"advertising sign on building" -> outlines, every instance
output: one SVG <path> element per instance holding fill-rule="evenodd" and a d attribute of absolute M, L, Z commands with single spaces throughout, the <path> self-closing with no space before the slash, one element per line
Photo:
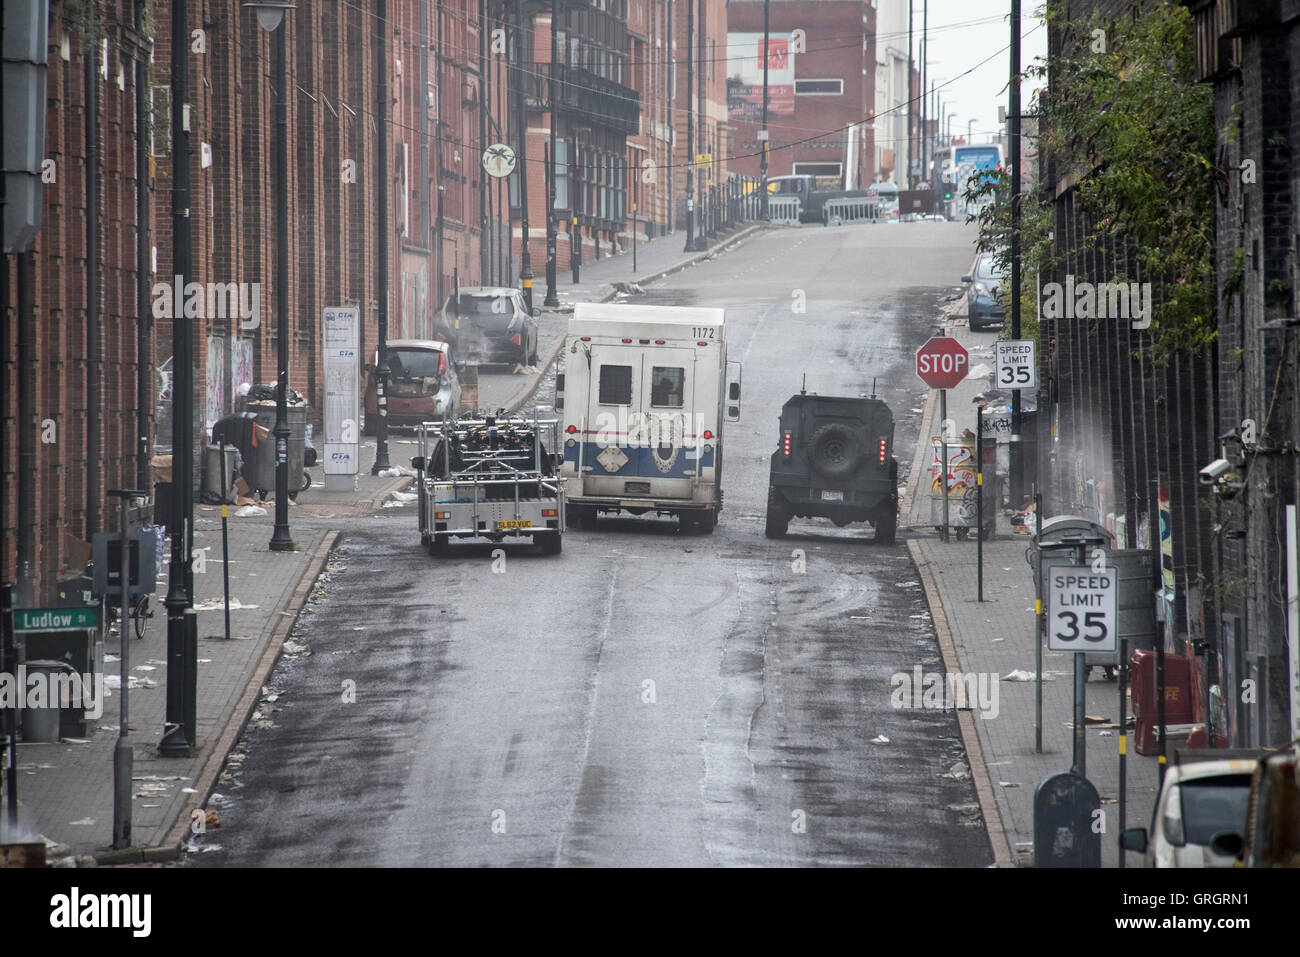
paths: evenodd
<path fill-rule="evenodd" d="M 757 124 L 761 122 L 763 101 L 764 35 L 760 33 L 727 33 L 727 54 L 729 63 L 728 94 L 728 118 L 731 123 L 743 122 Z M 767 48 L 768 86 L 768 120 L 793 118 L 794 113 L 794 54 L 790 49 L 790 38 L 786 36 L 770 36 Z"/>

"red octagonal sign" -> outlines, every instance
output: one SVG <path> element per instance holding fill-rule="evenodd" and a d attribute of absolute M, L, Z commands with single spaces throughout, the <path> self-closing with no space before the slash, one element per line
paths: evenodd
<path fill-rule="evenodd" d="M 928 340 L 916 353 L 916 372 L 923 382 L 934 389 L 951 389 L 961 382 L 969 370 L 969 353 L 955 338 L 947 336 L 935 336 Z"/>

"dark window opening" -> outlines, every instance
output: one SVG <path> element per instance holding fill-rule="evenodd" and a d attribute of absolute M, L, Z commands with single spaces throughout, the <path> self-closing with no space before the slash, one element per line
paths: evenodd
<path fill-rule="evenodd" d="M 630 405 L 632 396 L 632 367 L 624 365 L 602 365 L 599 372 L 598 403 L 608 405 Z"/>
<path fill-rule="evenodd" d="M 677 367 L 652 367 L 652 384 L 650 401 L 652 406 L 679 408 L 684 405 L 684 369 Z"/>

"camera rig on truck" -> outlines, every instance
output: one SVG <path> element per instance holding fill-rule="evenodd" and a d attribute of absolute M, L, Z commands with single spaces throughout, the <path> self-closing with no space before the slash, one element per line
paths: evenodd
<path fill-rule="evenodd" d="M 420 541 L 432 557 L 448 554 L 451 539 L 485 538 L 498 543 L 518 536 L 536 542 L 542 554 L 560 553 L 565 519 L 563 481 L 557 474 L 554 454 L 557 420 L 498 413 L 470 412 L 456 419 L 424 423 L 417 428 L 418 454 L 410 460 L 415 471 Z M 549 430 L 544 443 L 543 429 Z"/>

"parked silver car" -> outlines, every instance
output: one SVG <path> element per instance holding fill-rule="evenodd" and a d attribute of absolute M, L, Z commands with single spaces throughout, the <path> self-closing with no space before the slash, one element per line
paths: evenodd
<path fill-rule="evenodd" d="M 449 342 L 458 361 L 472 363 L 516 363 L 526 366 L 537 362 L 538 329 L 534 317 L 541 314 L 539 309 L 527 310 L 521 291 L 512 287 L 461 287 L 458 295 L 454 293 L 448 297 L 439 314 L 434 335 Z"/>
<path fill-rule="evenodd" d="M 451 357 L 447 343 L 435 340 L 398 339 L 388 341 L 387 355 L 390 374 L 387 387 L 388 425 L 396 427 L 413 427 L 425 422 L 455 416 L 460 412 L 461 387 L 456 367 Z M 367 375 L 364 397 L 364 432 L 374 435 L 377 422 L 377 371 L 378 355 L 376 350 L 365 368 Z"/>

